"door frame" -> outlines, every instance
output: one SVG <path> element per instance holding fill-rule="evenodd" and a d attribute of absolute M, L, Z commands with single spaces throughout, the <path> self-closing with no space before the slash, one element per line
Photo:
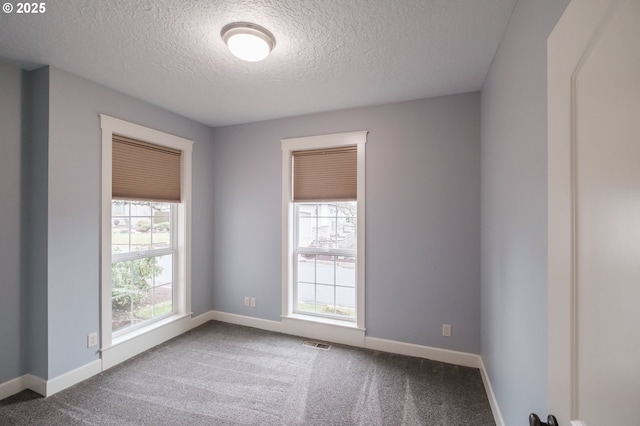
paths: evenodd
<path fill-rule="evenodd" d="M 585 64 L 617 9 L 623 4 L 625 0 L 573 0 L 568 6 L 548 39 L 547 62 L 548 74 L 548 393 L 549 412 L 555 414 L 560 424 L 568 424 L 570 420 L 578 418 L 577 335 L 577 272 L 578 260 L 576 246 L 577 237 L 576 182 L 576 82 Z"/>

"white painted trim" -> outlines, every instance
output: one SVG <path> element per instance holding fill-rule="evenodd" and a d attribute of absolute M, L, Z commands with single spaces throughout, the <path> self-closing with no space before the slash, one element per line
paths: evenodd
<path fill-rule="evenodd" d="M 547 86 L 548 150 L 547 154 L 548 170 L 548 233 L 547 326 L 547 395 L 549 412 L 553 413 L 561 425 L 578 416 L 577 395 L 577 291 L 576 210 L 576 184 L 575 180 L 576 154 L 575 150 L 576 136 L 576 81 L 597 40 L 619 1 L 615 0 L 583 0 L 570 2 L 548 39 L 547 46 Z"/>
<path fill-rule="evenodd" d="M 366 217 L 365 206 L 366 206 L 365 193 L 366 176 L 365 171 L 366 164 L 365 155 L 366 131 L 363 136 L 364 142 L 357 145 L 357 226 L 357 269 L 356 274 L 357 278 L 356 311 L 356 322 L 358 327 L 364 329 L 365 327 L 365 293 L 366 289 L 365 284 L 365 263 L 366 255 L 365 251 L 366 247 L 365 241 L 366 233 L 366 228 L 365 221 Z"/>
<path fill-rule="evenodd" d="M 366 138 L 368 131 L 353 131 L 355 132 L 350 132 L 304 137 L 281 139 L 283 151 L 284 150 L 291 152 L 292 151 L 304 149 L 316 149 L 329 148 L 353 145 L 357 145 L 366 143 Z"/>
<path fill-rule="evenodd" d="M 423 358 L 446 363 L 475 368 L 480 368 L 480 355 L 444 349 L 420 345 L 377 338 L 367 336 L 365 340 L 366 343 L 365 348 L 386 352 L 410 356 Z"/>
<path fill-rule="evenodd" d="M 27 375 L 24 375 L 0 384 L 0 400 L 4 399 L 10 396 L 20 392 L 26 389 Z"/>
<path fill-rule="evenodd" d="M 268 320 L 247 316 L 216 311 L 210 311 L 211 319 L 232 324 L 240 325 L 270 331 L 282 333 L 282 322 Z"/>
<path fill-rule="evenodd" d="M 292 252 L 293 242 L 293 234 L 291 231 L 289 223 L 293 215 L 293 208 L 291 192 L 292 173 L 291 166 L 291 149 L 286 149 L 282 148 L 282 200 L 281 223 L 282 235 L 281 274 L 283 282 L 282 285 L 282 296 L 281 315 L 285 317 L 292 314 L 293 299 L 291 278 L 293 275 L 293 256 Z"/>
<path fill-rule="evenodd" d="M 176 264 L 175 276 L 182 291 L 177 291 L 175 306 L 178 315 L 190 315 L 191 309 L 191 246 L 192 161 L 193 141 L 126 121 L 100 114 L 102 154 L 101 165 L 102 169 L 101 178 L 101 206 L 100 305 L 101 327 L 100 339 L 102 354 L 106 353 L 113 345 L 111 309 L 111 215 L 112 183 L 112 134 L 116 134 L 176 149 L 182 151 L 181 201 L 178 205 L 178 210 Z M 141 333 L 132 332 L 138 338 L 142 338 Z"/>
<path fill-rule="evenodd" d="M 195 328 L 200 326 L 204 324 L 209 321 L 213 320 L 213 312 L 215 311 L 209 311 L 207 312 L 192 318 L 192 321 L 191 328 Z"/>
<path fill-rule="evenodd" d="M 480 356 L 480 367 L 479 367 L 481 376 L 490 405 L 494 420 L 497 426 L 505 426 L 505 423 L 500 411 L 497 399 L 494 393 L 490 380 L 489 376 L 483 361 Z"/>
<path fill-rule="evenodd" d="M 358 347 L 365 347 L 365 330 L 360 328 L 315 321 L 310 321 L 306 319 L 302 319 L 292 316 L 290 317 L 282 318 L 282 332 L 287 334 L 342 344 Z"/>
<path fill-rule="evenodd" d="M 368 131 L 357 131 L 353 132 L 284 139 L 281 140 L 282 156 L 282 275 L 283 282 L 282 291 L 282 318 L 290 318 L 292 314 L 293 296 L 293 267 L 293 236 L 291 230 L 290 223 L 293 216 L 292 195 L 292 183 L 291 156 L 293 151 L 339 147 L 357 145 L 357 199 L 358 203 L 357 222 L 357 262 L 356 285 L 356 317 L 357 328 L 365 329 L 365 231 L 365 156 L 365 147 Z M 291 326 L 295 330 L 299 330 L 297 326 Z"/>
<path fill-rule="evenodd" d="M 29 389 L 43 396 L 50 396 L 91 377 L 102 371 L 102 363 L 99 359 L 49 380 L 48 381 L 36 376 L 29 374 L 24 375 L 4 383 L 0 384 L 0 400 L 23 391 Z"/>
<path fill-rule="evenodd" d="M 32 375 L 28 374 L 22 377 L 25 377 L 25 389 L 29 389 L 43 396 L 46 396 L 47 390 L 47 381 L 37 376 Z"/>
<path fill-rule="evenodd" d="M 165 322 L 161 321 L 159 326 L 155 324 L 153 329 L 140 334 L 126 340 L 118 341 L 116 340 L 110 348 L 102 350 L 102 355 L 103 371 L 108 369 L 139 354 L 171 339 L 176 337 L 193 328 L 192 321 L 189 315 L 185 315 L 177 318 L 171 316 L 170 321 Z"/>
<path fill-rule="evenodd" d="M 56 377 L 47 381 L 46 384 L 46 391 L 45 396 L 50 396 L 102 372 L 102 361 L 98 359 L 92 362 Z"/>
<path fill-rule="evenodd" d="M 100 343 L 101 348 L 107 348 L 111 346 L 112 332 L 111 285 L 102 285 L 111 282 L 111 269 L 104 265 L 111 265 L 111 222 L 112 178 L 112 126 L 106 125 L 111 118 L 101 116 L 101 202 L 100 235 Z"/>

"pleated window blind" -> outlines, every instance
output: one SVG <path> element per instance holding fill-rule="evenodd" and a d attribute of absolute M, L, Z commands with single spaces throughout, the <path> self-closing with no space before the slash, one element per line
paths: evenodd
<path fill-rule="evenodd" d="M 162 202 L 181 202 L 181 151 L 120 136 L 114 134 L 112 138 L 112 199 L 119 199 L 140 200 Z"/>
<path fill-rule="evenodd" d="M 299 151 L 292 152 L 293 170 L 293 201 L 349 201 L 357 199 L 357 146 Z"/>

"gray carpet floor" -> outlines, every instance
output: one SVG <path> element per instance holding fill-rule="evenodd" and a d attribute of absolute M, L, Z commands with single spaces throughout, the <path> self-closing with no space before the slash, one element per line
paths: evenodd
<path fill-rule="evenodd" d="M 212 321 L 115 367 L 48 398 L 26 391 L 0 401 L 0 425 L 448 425 L 495 425 L 479 370 L 424 359 L 391 354 L 333 344 L 329 351 L 305 346 L 302 338 Z"/>

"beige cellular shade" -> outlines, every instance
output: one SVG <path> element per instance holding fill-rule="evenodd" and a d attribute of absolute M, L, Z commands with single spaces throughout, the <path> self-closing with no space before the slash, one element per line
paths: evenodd
<path fill-rule="evenodd" d="M 316 150 L 296 151 L 292 152 L 293 162 L 293 201 L 344 201 L 357 199 L 357 146 Z"/>
<path fill-rule="evenodd" d="M 120 199 L 139 200 L 165 202 L 181 202 L 181 151 L 116 135 L 112 136 L 112 199 Z"/>

